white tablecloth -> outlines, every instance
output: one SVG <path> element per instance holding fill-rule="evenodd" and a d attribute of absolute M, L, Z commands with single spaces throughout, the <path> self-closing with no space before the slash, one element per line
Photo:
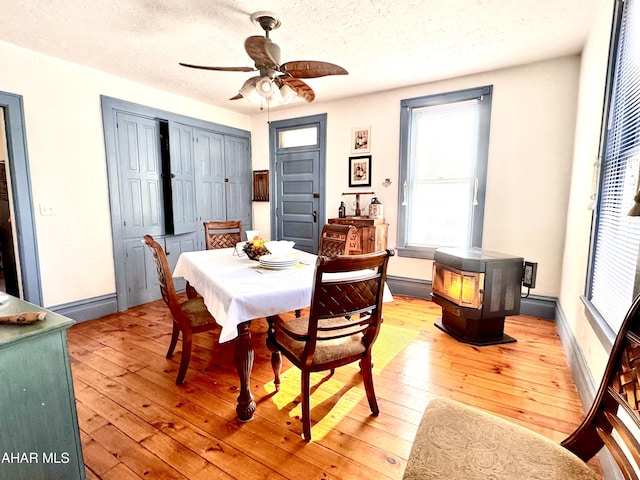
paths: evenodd
<path fill-rule="evenodd" d="M 237 326 L 246 321 L 304 308 L 310 306 L 315 267 L 316 255 L 296 250 L 300 263 L 296 267 L 285 270 L 269 270 L 260 268 L 258 262 L 248 259 L 245 255 L 237 256 L 233 248 L 209 250 L 181 253 L 173 273 L 173 277 L 182 277 L 202 295 L 206 306 L 222 329 L 220 342 L 230 341 L 237 337 Z M 384 301 L 393 301 L 392 295 L 385 284 Z"/>
<path fill-rule="evenodd" d="M 203 296 L 205 304 L 216 320 L 222 327 L 220 338 L 221 343 L 237 338 L 237 325 L 248 320 L 304 308 L 310 305 L 312 287 L 316 256 L 302 251 L 297 251 L 301 263 L 293 268 L 285 270 L 270 270 L 259 268 L 259 263 L 244 256 L 239 257 L 230 249 L 222 249 L 181 253 L 173 273 L 173 277 L 183 277 Z"/>

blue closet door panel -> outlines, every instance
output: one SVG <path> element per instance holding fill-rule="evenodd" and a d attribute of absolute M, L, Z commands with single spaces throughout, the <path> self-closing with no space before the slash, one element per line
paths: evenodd
<path fill-rule="evenodd" d="M 197 229 L 196 204 L 196 180 L 195 169 L 193 128 L 176 122 L 169 122 L 170 165 L 172 218 L 173 222 L 172 229 L 174 234 L 193 232 Z"/>
<path fill-rule="evenodd" d="M 139 238 L 145 234 L 162 235 L 164 231 L 163 194 L 161 179 L 161 167 L 159 133 L 159 124 L 157 120 L 121 113 L 117 113 L 118 151 L 118 164 L 120 172 L 120 187 L 122 199 L 120 203 L 122 212 L 124 238 Z"/>
<path fill-rule="evenodd" d="M 149 248 L 139 239 L 124 240 L 125 254 L 125 272 L 127 287 L 127 301 L 130 306 L 137 305 L 159 299 L 161 296 L 155 264 L 152 254 Z M 164 239 L 157 237 L 153 238 L 161 244 L 164 244 Z"/>
<path fill-rule="evenodd" d="M 251 163 L 248 139 L 229 136 L 225 136 L 225 170 L 227 182 L 226 183 L 226 220 L 241 220 L 244 229 L 249 229 L 252 224 L 252 197 L 251 188 L 252 184 Z"/>
<path fill-rule="evenodd" d="M 198 184 L 200 191 L 198 206 L 201 214 L 201 221 L 222 221 L 226 219 L 225 176 L 225 144 L 224 135 L 204 130 L 196 130 L 196 162 L 200 180 Z"/>

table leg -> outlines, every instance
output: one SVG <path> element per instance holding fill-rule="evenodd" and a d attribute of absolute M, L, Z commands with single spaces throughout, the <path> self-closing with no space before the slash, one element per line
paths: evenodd
<path fill-rule="evenodd" d="M 241 421 L 247 421 L 251 420 L 256 409 L 255 401 L 250 389 L 250 376 L 254 359 L 254 352 L 251 339 L 250 330 L 251 321 L 247 321 L 238 325 L 238 336 L 235 342 L 235 348 L 234 359 L 240 382 L 240 393 L 237 399 L 237 405 L 236 410 L 238 417 Z"/>
<path fill-rule="evenodd" d="M 281 384 L 280 375 L 282 362 L 281 353 L 275 344 L 273 324 L 275 317 L 271 316 L 267 317 L 268 327 L 267 338 L 266 343 L 267 347 L 271 352 L 271 362 L 272 368 L 274 375 L 274 384 L 276 392 L 279 391 L 280 385 Z"/>

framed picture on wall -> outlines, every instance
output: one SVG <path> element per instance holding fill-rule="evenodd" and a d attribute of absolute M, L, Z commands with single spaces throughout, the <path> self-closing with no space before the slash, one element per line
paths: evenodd
<path fill-rule="evenodd" d="M 371 186 L 371 155 L 367 155 L 365 156 L 357 156 L 349 157 L 349 187 L 366 186 Z"/>
<path fill-rule="evenodd" d="M 269 170 L 257 170 L 253 172 L 253 201 L 269 201 Z"/>
<path fill-rule="evenodd" d="M 356 127 L 352 129 L 351 144 L 351 153 L 354 154 L 366 153 L 370 153 L 370 143 L 371 139 L 370 136 L 371 132 L 370 130 L 370 126 L 364 126 L 360 127 Z"/>

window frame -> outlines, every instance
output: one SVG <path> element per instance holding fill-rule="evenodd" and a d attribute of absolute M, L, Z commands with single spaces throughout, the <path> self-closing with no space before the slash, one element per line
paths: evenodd
<path fill-rule="evenodd" d="M 442 105 L 480 98 L 479 109 L 478 151 L 475 168 L 475 176 L 477 180 L 477 189 L 475 195 L 477 203 L 473 210 L 471 232 L 471 247 L 481 247 L 482 243 L 489 144 L 493 84 L 477 87 L 401 100 L 398 204 L 397 250 L 398 256 L 428 259 L 434 259 L 434 253 L 438 246 L 424 246 L 408 245 L 408 226 L 407 209 L 402 204 L 405 198 L 405 184 L 410 185 L 409 177 L 411 134 L 411 124 L 413 109 Z"/>
<path fill-rule="evenodd" d="M 597 166 L 593 177 L 598 179 L 593 194 L 593 206 L 589 254 L 584 294 L 581 298 L 584 308 L 584 312 L 587 319 L 604 348 L 611 350 L 618 331 L 612 327 L 592 302 L 597 233 L 600 226 L 599 215 L 600 203 L 605 170 L 604 165 L 607 149 L 608 132 L 610 127 L 610 121 L 614 100 L 619 45 L 622 28 L 625 2 L 621 0 L 616 0 L 614 3 L 606 78 Z M 636 264 L 636 270 L 640 269 L 640 255 Z M 638 290 L 638 285 L 635 285 L 635 290 Z"/>

